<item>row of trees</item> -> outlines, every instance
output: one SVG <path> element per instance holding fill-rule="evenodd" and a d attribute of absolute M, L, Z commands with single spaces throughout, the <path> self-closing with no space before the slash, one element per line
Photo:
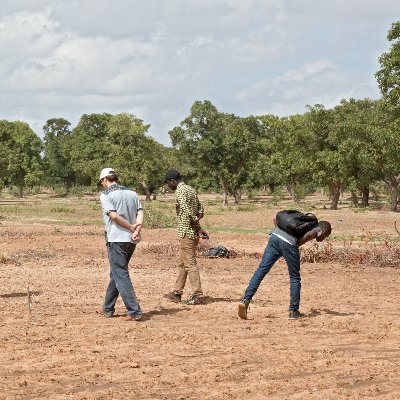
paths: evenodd
<path fill-rule="evenodd" d="M 338 106 L 329 110 L 320 105 L 309 107 L 305 114 L 281 118 L 272 115 L 243 118 L 218 112 L 209 101 L 197 102 L 192 106 L 190 115 L 170 133 L 173 145 L 179 152 L 201 176 L 210 176 L 219 181 L 224 195 L 225 204 L 229 193 L 233 195 L 237 203 L 243 189 L 251 189 L 269 186 L 271 190 L 280 185 L 286 185 L 294 201 L 298 200 L 299 194 L 298 188 L 308 184 L 316 184 L 329 187 L 333 209 L 337 208 L 340 193 L 344 187 L 351 191 L 354 202 L 358 204 L 358 192 L 362 192 L 362 206 L 368 206 L 370 186 L 379 180 L 385 182 L 390 190 L 392 210 L 397 210 L 400 166 L 400 120 L 392 107 L 382 100 L 342 100 Z"/>
<path fill-rule="evenodd" d="M 0 160 L 0 186 L 18 186 L 21 197 L 25 186 L 43 185 L 52 187 L 62 185 L 67 193 L 72 186 L 95 186 L 100 170 L 106 166 L 112 165 L 125 183 L 136 187 L 140 186 L 148 197 L 159 187 L 171 150 L 164 147 L 146 134 L 149 127 L 141 120 L 129 114 L 84 114 L 75 128 L 71 130 L 69 122 L 62 118 L 49 119 L 43 127 L 44 137 L 43 142 L 26 123 L 18 122 L 0 121 L 0 137 L 6 151 L 3 151 Z"/>
<path fill-rule="evenodd" d="M 144 192 L 147 198 L 159 188 L 165 171 L 169 168 L 179 169 L 198 189 L 222 190 L 225 205 L 230 194 L 239 203 L 242 192 L 269 187 L 272 193 L 277 187 L 286 186 L 295 202 L 301 195 L 301 187 L 318 185 L 328 187 L 332 201 L 332 208 L 336 210 L 341 191 L 345 188 L 351 191 L 354 204 L 358 203 L 358 193 L 362 194 L 361 205 L 368 206 L 371 186 L 378 182 L 385 182 L 390 194 L 391 210 L 397 210 L 400 178 L 400 23 L 396 22 L 389 32 L 388 39 L 394 42 L 391 50 L 380 57 L 381 69 L 376 75 L 383 95 L 382 99 L 344 100 L 334 108 L 328 110 L 322 105 L 309 106 L 304 114 L 281 118 L 271 115 L 242 117 L 221 112 L 209 101 L 195 101 L 188 116 L 176 127 L 169 132 L 173 148 L 165 147 L 146 134 L 150 126 L 131 114 L 84 114 L 74 129 L 64 118 L 49 119 L 43 127 L 44 137 L 43 141 L 23 122 L 0 121 L 0 136 L 4 150 L 0 158 L 0 186 L 11 185 L 18 187 L 21 195 L 24 187 L 41 184 L 50 186 L 63 185 L 66 191 L 75 186 L 94 186 L 99 172 L 104 166 L 114 166 L 124 183 Z"/>

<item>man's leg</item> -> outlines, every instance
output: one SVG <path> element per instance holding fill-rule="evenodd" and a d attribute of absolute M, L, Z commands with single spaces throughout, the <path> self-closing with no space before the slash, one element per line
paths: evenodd
<path fill-rule="evenodd" d="M 256 292 L 258 288 L 265 276 L 270 270 L 274 264 L 282 255 L 279 245 L 279 241 L 281 241 L 277 236 L 271 235 L 267 246 L 265 250 L 261 261 L 258 268 L 253 275 L 243 297 L 243 300 L 250 301 Z"/>
<path fill-rule="evenodd" d="M 112 316 L 115 311 L 115 304 L 119 294 L 118 290 L 116 286 L 115 281 L 113 277 L 111 266 L 110 267 L 110 279 L 106 292 L 104 301 L 103 308 L 104 315 L 108 316 Z M 107 252 L 109 252 L 109 247 L 107 244 Z"/>
<path fill-rule="evenodd" d="M 143 315 L 136 297 L 130 277 L 128 268 L 128 264 L 136 245 L 132 243 L 109 243 L 109 258 L 111 269 L 112 277 L 115 283 L 116 288 L 123 300 L 124 304 L 128 311 L 128 316 L 137 317 Z"/>
<path fill-rule="evenodd" d="M 185 238 L 181 238 L 180 241 L 180 246 L 178 262 L 177 266 L 178 268 L 178 275 L 175 284 L 173 293 L 179 295 L 180 297 L 183 293 L 183 291 L 185 286 L 188 273 L 189 272 L 185 269 L 185 265 L 188 263 L 186 248 L 185 247 Z"/>
<path fill-rule="evenodd" d="M 192 297 L 201 296 L 203 293 L 201 286 L 201 283 L 199 269 L 197 264 L 196 255 L 196 251 L 199 240 L 199 238 L 193 239 L 189 238 L 185 238 L 185 248 L 187 260 L 186 268 L 188 272 L 189 279 L 193 292 Z"/>
<path fill-rule="evenodd" d="M 300 256 L 299 247 L 288 244 L 284 243 L 283 242 L 282 247 L 283 256 L 288 266 L 288 270 L 290 279 L 290 300 L 289 311 L 299 310 L 300 298 L 301 287 L 300 266 Z"/>

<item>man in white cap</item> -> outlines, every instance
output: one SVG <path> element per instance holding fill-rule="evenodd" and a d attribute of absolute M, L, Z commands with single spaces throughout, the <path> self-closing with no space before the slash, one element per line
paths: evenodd
<path fill-rule="evenodd" d="M 128 321 L 139 321 L 142 317 L 142 312 L 140 306 L 136 297 L 129 273 L 128 265 L 137 244 L 140 239 L 140 233 L 144 220 L 144 216 L 141 204 L 136 192 L 118 184 L 118 178 L 112 168 L 104 168 L 100 174 L 98 185 L 104 189 L 100 197 L 105 225 L 105 231 L 107 248 L 110 267 L 110 280 L 106 292 L 102 311 L 105 317 L 112 317 L 115 311 L 115 304 L 119 294 L 120 294 L 128 313 L 124 319 Z"/>

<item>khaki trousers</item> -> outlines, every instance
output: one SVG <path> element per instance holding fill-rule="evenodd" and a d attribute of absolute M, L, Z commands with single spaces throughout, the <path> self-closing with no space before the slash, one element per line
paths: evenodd
<path fill-rule="evenodd" d="M 180 248 L 178 264 L 179 271 L 177 279 L 174 288 L 174 292 L 178 294 L 182 294 L 188 275 L 193 292 L 193 296 L 202 295 L 203 293 L 201 288 L 201 284 L 199 271 L 196 260 L 196 249 L 200 238 L 193 239 L 186 237 L 180 239 Z"/>

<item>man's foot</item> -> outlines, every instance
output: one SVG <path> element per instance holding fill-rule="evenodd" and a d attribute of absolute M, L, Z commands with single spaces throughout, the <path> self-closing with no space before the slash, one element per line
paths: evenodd
<path fill-rule="evenodd" d="M 113 317 L 114 313 L 114 311 L 106 311 L 102 309 L 98 311 L 96 311 L 96 313 L 101 314 L 105 317 L 108 318 L 109 318 Z"/>
<path fill-rule="evenodd" d="M 142 314 L 136 315 L 133 316 L 128 314 L 128 315 L 123 318 L 124 321 L 141 321 L 143 317 L 143 315 Z"/>
<path fill-rule="evenodd" d="M 289 319 L 291 320 L 298 319 L 304 316 L 305 315 L 301 313 L 297 310 L 290 310 L 289 313 Z"/>
<path fill-rule="evenodd" d="M 180 303 L 181 301 L 181 297 L 182 295 L 178 293 L 173 292 L 167 293 L 169 294 L 164 295 L 165 298 L 175 303 Z"/>
<path fill-rule="evenodd" d="M 238 316 L 242 319 L 247 319 L 247 311 L 249 307 L 250 301 L 251 300 L 242 299 L 238 306 Z"/>
<path fill-rule="evenodd" d="M 201 298 L 198 296 L 192 296 L 192 297 L 185 301 L 183 303 L 187 305 L 198 305 L 202 304 Z"/>

